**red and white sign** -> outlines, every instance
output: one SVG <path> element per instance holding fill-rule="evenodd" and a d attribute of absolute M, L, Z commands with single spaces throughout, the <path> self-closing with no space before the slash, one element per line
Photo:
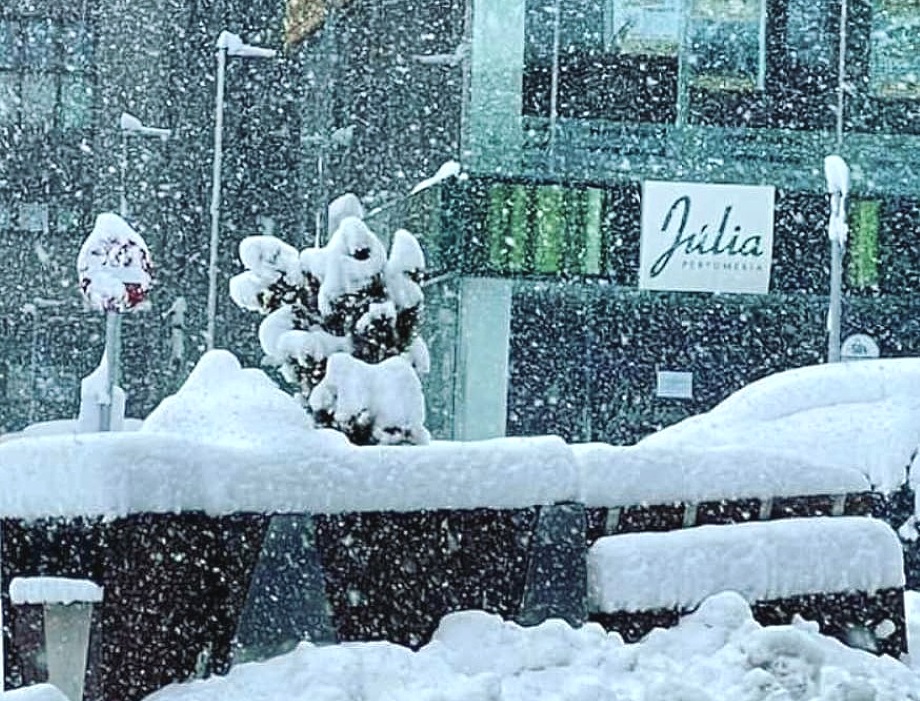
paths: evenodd
<path fill-rule="evenodd" d="M 146 300 L 152 283 L 152 263 L 149 251 L 142 237 L 119 216 L 113 213 L 103 213 L 98 216 L 93 230 L 82 246 L 77 261 L 80 288 L 89 305 L 101 311 L 122 313 L 137 308 Z"/>

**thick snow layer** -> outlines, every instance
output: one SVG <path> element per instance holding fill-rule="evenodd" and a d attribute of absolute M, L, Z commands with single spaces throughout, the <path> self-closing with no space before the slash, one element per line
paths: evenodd
<path fill-rule="evenodd" d="M 572 446 L 579 468 L 580 500 L 588 506 L 622 506 L 638 504 L 696 503 L 708 500 L 837 494 L 867 491 L 871 486 L 865 475 L 855 469 L 814 463 L 807 454 L 777 453 L 758 446 L 718 446 L 714 448 L 673 446 L 614 446 L 596 443 Z"/>
<path fill-rule="evenodd" d="M 5 692 L 0 692 L 0 698 L 4 701 L 69 701 L 68 697 L 59 689 L 55 686 L 49 683 L 41 683 Z"/>
<path fill-rule="evenodd" d="M 763 629 L 753 619 L 747 604 L 736 594 L 725 593 L 711 599 L 673 629 L 653 631 L 643 643 L 625 645 L 617 634 L 607 634 L 594 623 L 575 629 L 556 619 L 528 629 L 483 612 L 465 611 L 444 617 L 430 644 L 416 652 L 388 643 L 349 644 L 321 647 L 304 644 L 292 652 L 265 662 L 234 667 L 227 676 L 170 686 L 148 697 L 152 701 L 285 701 L 289 699 L 388 701 L 789 701 L 915 701 L 920 698 L 920 678 L 901 662 L 852 649 L 815 631 L 817 626 L 807 622 Z"/>
<path fill-rule="evenodd" d="M 9 590 L 11 604 L 47 604 L 96 603 L 103 601 L 103 588 L 89 580 L 60 577 L 40 576 L 38 577 L 14 577 L 10 583 Z"/>
<path fill-rule="evenodd" d="M 139 433 L 101 436 L 47 435 L 40 427 L 0 442 L 0 472 L 6 489 L 0 490 L 0 513 L 27 516 L 86 513 L 119 514 L 140 510 L 202 509 L 222 513 L 238 510 L 321 511 L 439 508 L 510 507 L 577 499 L 595 507 L 730 498 L 834 494 L 896 485 L 916 445 L 920 414 L 920 360 L 868 361 L 803 369 L 777 375 L 738 392 L 709 413 L 678 424 L 628 448 L 593 444 L 568 447 L 557 438 L 505 439 L 482 443 L 438 443 L 422 448 L 356 448 L 332 431 L 311 431 L 303 408 L 257 369 L 244 370 L 228 351 L 206 353 L 186 384 L 148 417 Z"/>
<path fill-rule="evenodd" d="M 730 527 L 707 526 L 671 532 L 626 534 L 601 538 L 589 549 L 588 560 L 590 610 L 611 612 L 694 607 L 711 595 L 731 588 L 750 602 L 782 598 L 816 592 L 874 591 L 904 585 L 902 553 L 897 535 L 882 521 L 860 517 L 794 519 L 738 524 Z"/>
<path fill-rule="evenodd" d="M 425 416 L 424 397 L 420 381 L 409 361 L 399 356 L 389 358 L 377 364 L 368 364 L 345 353 L 335 353 L 329 357 L 324 378 L 312 391 L 309 398 L 310 407 L 315 411 L 325 411 L 333 414 L 336 422 L 343 426 L 351 422 L 373 426 L 373 435 L 377 444 L 389 445 L 407 442 L 416 445 L 427 445 L 430 441 L 430 435 L 424 426 Z"/>
<path fill-rule="evenodd" d="M 639 443 L 639 447 L 677 450 L 734 447 L 753 455 L 758 452 L 785 456 L 792 463 L 806 455 L 809 464 L 834 466 L 840 470 L 854 470 L 864 474 L 872 486 L 885 492 L 897 489 L 903 482 L 920 445 L 920 358 L 868 360 L 805 367 L 773 375 L 744 387 L 707 413 L 690 418 L 647 437 Z"/>
<path fill-rule="evenodd" d="M 409 447 L 354 447 L 337 431 L 307 429 L 307 417 L 294 399 L 276 387 L 260 370 L 241 369 L 237 360 L 227 351 L 213 351 L 205 355 L 182 389 L 157 407 L 137 433 L 59 435 L 16 439 L 0 443 L 0 516 L 104 515 L 112 517 L 134 512 L 168 512 L 198 509 L 217 514 L 240 511 L 325 513 L 390 510 L 408 511 L 429 508 L 515 508 L 575 499 L 577 470 L 571 450 L 561 439 L 551 437 L 499 439 L 473 443 L 438 443 Z"/>

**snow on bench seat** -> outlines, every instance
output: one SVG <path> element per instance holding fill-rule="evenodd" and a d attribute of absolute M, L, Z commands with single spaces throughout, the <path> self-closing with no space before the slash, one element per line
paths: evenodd
<path fill-rule="evenodd" d="M 720 526 L 707 526 L 663 533 L 640 533 L 603 537 L 590 548 L 588 556 L 589 610 L 598 613 L 635 612 L 666 608 L 691 609 L 707 597 L 725 590 L 737 591 L 750 603 L 818 592 L 874 592 L 882 589 L 904 587 L 904 578 L 901 547 L 896 534 L 884 522 L 864 517 L 824 517 Z"/>
<path fill-rule="evenodd" d="M 11 603 L 15 605 L 69 604 L 76 603 L 98 603 L 102 601 L 103 595 L 103 588 L 90 580 L 48 576 L 39 576 L 35 577 L 15 577 L 10 581 L 9 592 Z"/>
<path fill-rule="evenodd" d="M 641 443 L 634 446 L 614 446 L 598 443 L 572 445 L 579 471 L 580 499 L 587 507 L 610 507 L 651 504 L 694 503 L 711 500 L 752 498 L 765 499 L 806 495 L 836 495 L 869 491 L 872 487 L 865 475 L 854 469 L 816 463 L 802 456 L 740 446 L 713 447 L 647 447 Z"/>

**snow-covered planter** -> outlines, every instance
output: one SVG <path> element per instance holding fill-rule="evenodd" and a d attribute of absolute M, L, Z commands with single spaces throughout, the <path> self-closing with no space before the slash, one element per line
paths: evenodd
<path fill-rule="evenodd" d="M 237 305 L 266 315 L 259 329 L 260 344 L 267 357 L 278 366 L 285 379 L 296 385 L 317 427 L 330 427 L 344 432 L 355 444 L 428 444 L 430 437 L 424 426 L 424 399 L 419 377 L 429 371 L 428 351 L 418 332 L 424 298 L 420 284 L 426 261 L 417 240 L 405 229 L 394 232 L 389 253 L 361 218 L 362 211 L 354 195 L 345 196 L 334 202 L 329 215 L 338 225 L 325 248 L 309 248 L 301 252 L 273 236 L 253 236 L 241 241 L 240 258 L 247 270 L 231 279 L 230 293 Z"/>

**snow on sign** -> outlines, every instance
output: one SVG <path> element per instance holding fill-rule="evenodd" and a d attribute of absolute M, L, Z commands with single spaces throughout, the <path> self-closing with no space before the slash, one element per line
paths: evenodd
<path fill-rule="evenodd" d="M 774 187 L 674 182 L 646 181 L 643 185 L 641 213 L 640 268 L 639 285 L 640 289 L 761 294 L 768 293 L 772 260 L 774 201 Z"/>
<path fill-rule="evenodd" d="M 149 251 L 142 237 L 118 215 L 109 212 L 98 215 L 93 229 L 81 248 L 77 262 L 81 290 L 89 305 L 101 311 L 121 313 L 136 308 L 144 302 L 150 289 L 152 277 L 152 265 Z"/>

